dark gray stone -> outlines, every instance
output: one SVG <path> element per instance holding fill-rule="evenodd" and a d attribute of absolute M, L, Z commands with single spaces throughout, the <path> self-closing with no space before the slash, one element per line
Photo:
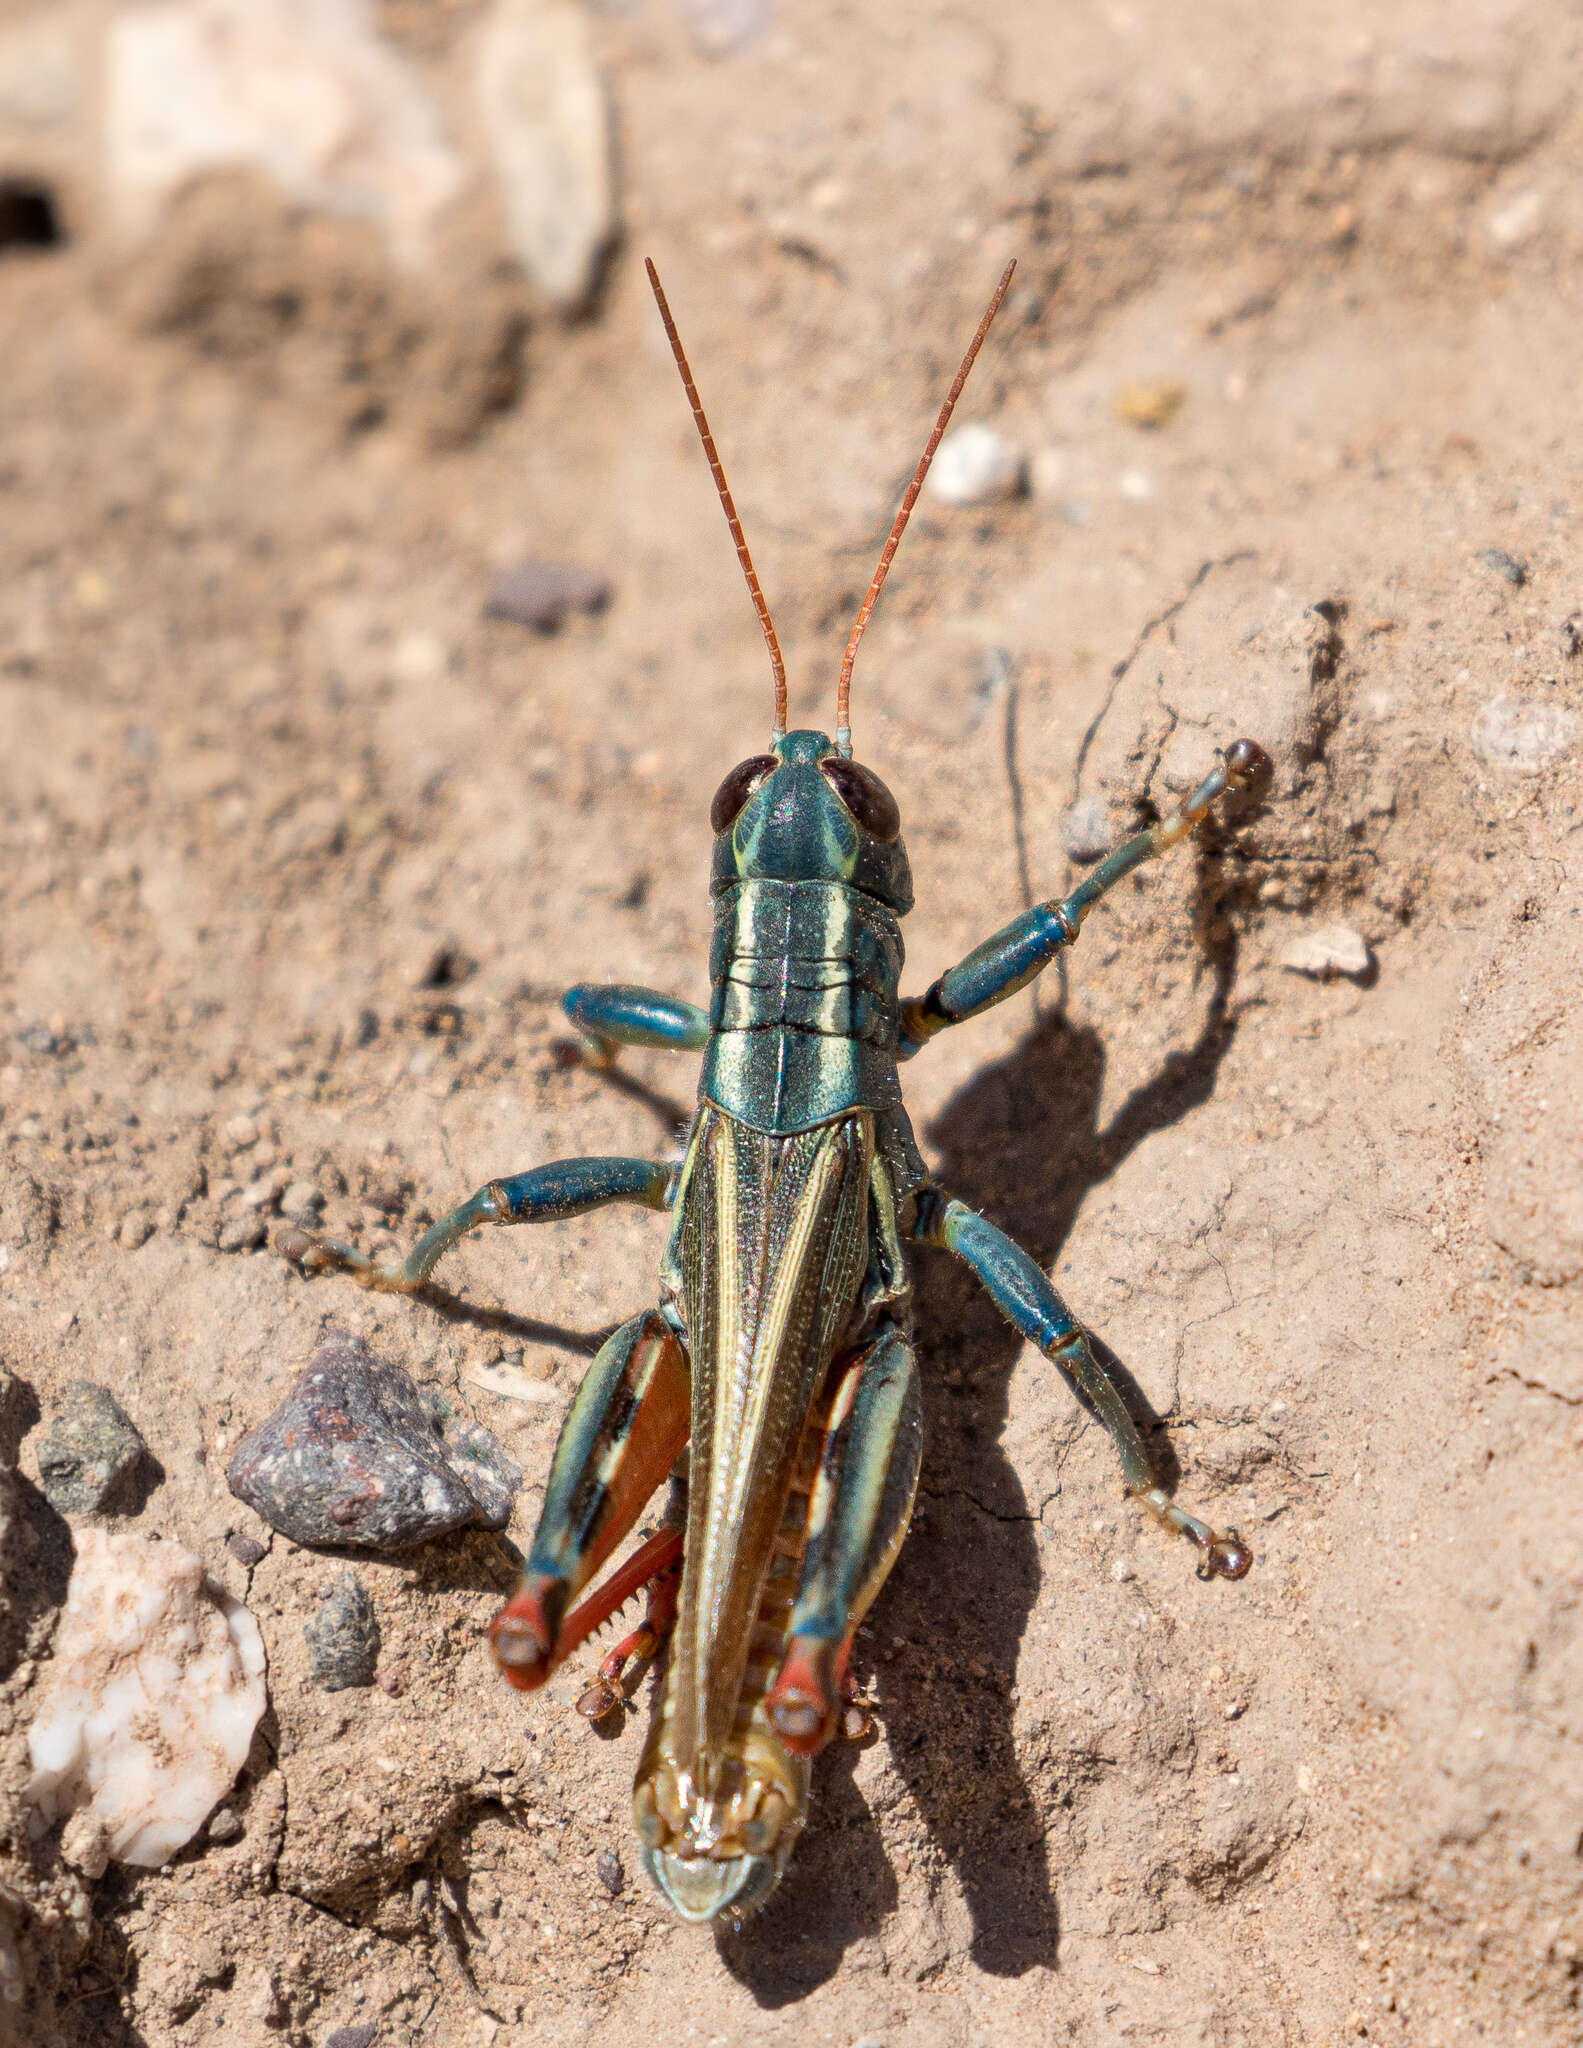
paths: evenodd
<path fill-rule="evenodd" d="M 570 611 L 597 614 L 608 605 L 612 590 L 607 578 L 569 565 L 528 558 L 495 574 L 485 608 L 485 617 L 508 619 L 545 633 L 555 633 Z"/>
<path fill-rule="evenodd" d="M 1528 580 L 1528 563 L 1498 548 L 1488 547 L 1481 551 L 1478 559 L 1481 566 L 1516 587 L 1522 587 Z"/>
<path fill-rule="evenodd" d="M 619 1896 L 624 1888 L 624 1871 L 618 1855 L 612 1850 L 606 1849 L 599 1852 L 595 1859 L 595 1873 L 603 1887 L 612 1898 Z"/>
<path fill-rule="evenodd" d="M 324 2048 L 372 2048 L 379 2031 L 378 2022 L 361 2022 L 337 2028 L 325 2038 Z"/>
<path fill-rule="evenodd" d="M 147 1453 L 143 1438 L 108 1390 L 91 1382 L 72 1380 L 49 1435 L 40 1444 L 38 1454 L 41 1487 L 50 1504 L 61 1514 L 116 1512 L 128 1504 L 134 1478 Z"/>
<path fill-rule="evenodd" d="M 337 1332 L 329 1336 L 280 1406 L 239 1444 L 227 1470 L 230 1489 L 284 1536 L 306 1545 L 353 1546 L 383 1551 L 404 1549 L 461 1526 L 504 1527 L 522 1475 L 487 1431 L 472 1422 L 453 1423 L 446 1408 L 438 1416 L 403 1369 L 379 1359 L 357 1338 Z"/>
<path fill-rule="evenodd" d="M 240 1532 L 234 1532 L 227 1537 L 227 1549 L 237 1562 L 249 1569 L 257 1565 L 267 1554 L 265 1546 L 255 1539 Z"/>
<path fill-rule="evenodd" d="M 500 1528 L 508 1524 L 513 1500 L 522 1482 L 522 1470 L 509 1458 L 491 1431 L 454 1406 L 446 1396 L 431 1393 L 426 1404 L 453 1468 L 477 1502 L 486 1527 Z"/>
<path fill-rule="evenodd" d="M 370 1597 L 352 1572 L 346 1570 L 340 1574 L 314 1617 L 304 1627 L 313 1682 L 328 1692 L 373 1684 L 380 1643 L 378 1624 Z"/>

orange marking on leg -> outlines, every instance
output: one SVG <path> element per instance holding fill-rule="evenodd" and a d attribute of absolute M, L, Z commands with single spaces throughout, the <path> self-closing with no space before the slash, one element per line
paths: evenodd
<path fill-rule="evenodd" d="M 559 1618 L 564 1608 L 565 1582 L 542 1574 L 525 1580 L 489 1624 L 488 1639 L 497 1665 L 514 1689 L 530 1693 L 543 1685 L 554 1667 Z"/>
<path fill-rule="evenodd" d="M 835 1644 L 810 1637 L 793 1637 L 765 1703 L 769 1718 L 783 1744 L 795 1757 L 812 1758 L 826 1745 L 833 1731 L 837 1696 L 844 1674 L 845 1652 L 838 1653 Z"/>

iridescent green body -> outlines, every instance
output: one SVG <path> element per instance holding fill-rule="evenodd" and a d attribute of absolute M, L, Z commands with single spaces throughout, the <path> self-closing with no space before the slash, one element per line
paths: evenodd
<path fill-rule="evenodd" d="M 816 764 L 837 758 L 833 744 L 821 733 L 798 731 L 774 744 L 781 765 L 767 777 L 729 830 L 717 835 L 713 863 L 714 931 L 710 957 L 711 1005 L 699 1094 L 752 1129 L 784 1137 L 864 1106 L 875 1113 L 881 1149 L 902 1197 L 920 1185 L 925 1175 L 903 1104 L 898 1073 L 901 974 L 905 955 L 899 921 L 913 903 L 910 869 L 900 837 L 882 845 L 860 831 Z"/>
<path fill-rule="evenodd" d="M 293 1249 L 305 1272 L 339 1264 L 373 1285 L 417 1290 L 449 1247 L 480 1224 L 550 1220 L 621 1199 L 673 1212 L 657 1308 L 620 1327 L 596 1357 L 564 1423 L 520 1588 L 492 1625 L 496 1654 L 513 1685 L 533 1691 L 642 1578 L 615 1572 L 618 1594 L 570 1605 L 613 1555 L 684 1448 L 688 1450 L 686 1532 L 650 1540 L 681 1578 L 667 1599 L 674 1645 L 635 1782 L 634 1813 L 648 1871 L 683 1919 L 736 1923 L 774 1888 L 805 1817 L 810 1760 L 835 1729 L 851 1639 L 899 1552 L 910 1516 L 922 1454 L 921 1402 L 910 1332 L 906 1242 L 937 1244 L 967 1261 L 1013 1324 L 1066 1374 L 1112 1434 L 1132 1494 L 1200 1547 L 1207 1575 L 1241 1576 L 1248 1553 L 1167 1498 L 1133 1420 L 1046 1275 L 1001 1231 L 932 1184 L 901 1101 L 898 1066 L 938 1032 L 1013 994 L 1077 936 L 1083 918 L 1117 880 L 1182 838 L 1222 794 L 1251 787 L 1266 766 L 1258 748 L 1239 741 L 1178 814 L 1127 842 L 1068 898 L 1027 911 L 912 1000 L 901 998 L 901 920 L 913 898 L 896 806 L 881 783 L 818 732 L 791 732 L 735 771 L 716 798 L 710 1009 L 633 987 L 572 989 L 564 1005 L 602 1062 L 624 1043 L 700 1049 L 699 1106 L 680 1170 L 629 1158 L 568 1161 L 490 1183 L 433 1228 L 399 1267 L 378 1266 L 349 1246 L 311 1241 Z M 602 1701 L 624 1697 L 626 1656 L 652 1654 L 658 1622 L 613 1651 Z"/>

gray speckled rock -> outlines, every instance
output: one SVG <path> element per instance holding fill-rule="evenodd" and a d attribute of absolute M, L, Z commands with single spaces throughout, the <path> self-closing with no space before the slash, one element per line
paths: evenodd
<path fill-rule="evenodd" d="M 509 1521 L 512 1503 L 523 1479 L 521 1469 L 507 1456 L 493 1433 L 453 1405 L 447 1397 L 430 1392 L 426 1404 L 435 1428 L 439 1432 L 452 1467 L 477 1502 L 484 1527 L 503 1528 Z"/>
<path fill-rule="evenodd" d="M 374 1680 L 380 1642 L 378 1624 L 370 1597 L 352 1572 L 341 1572 L 313 1619 L 304 1625 L 312 1679 L 322 1690 L 331 1691 L 370 1686 Z"/>
<path fill-rule="evenodd" d="M 359 1340 L 345 1333 L 331 1334 L 278 1408 L 238 1445 L 227 1471 L 231 1490 L 276 1529 L 297 1543 L 398 1551 L 463 1525 L 503 1528 L 521 1475 L 487 1431 L 469 1421 L 452 1426 L 447 1405 L 426 1400 L 405 1370 L 379 1359 Z"/>
<path fill-rule="evenodd" d="M 61 1514 L 115 1512 L 129 1494 L 131 1479 L 146 1455 L 146 1442 L 107 1389 L 80 1379 L 68 1383 L 65 1400 L 38 1452 L 40 1483 L 48 1502 Z"/>

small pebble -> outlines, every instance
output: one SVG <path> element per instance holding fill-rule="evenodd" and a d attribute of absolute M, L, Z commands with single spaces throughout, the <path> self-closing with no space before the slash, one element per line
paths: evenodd
<path fill-rule="evenodd" d="M 1134 380 L 1121 387 L 1113 401 L 1113 410 L 1116 418 L 1125 424 L 1156 431 L 1168 425 L 1180 411 L 1187 397 L 1186 385 L 1175 379 Z"/>
<path fill-rule="evenodd" d="M 281 1198 L 282 1211 L 289 1218 L 296 1220 L 313 1220 L 325 1205 L 325 1197 L 310 1182 L 296 1181 L 287 1186 Z"/>
<path fill-rule="evenodd" d="M 144 1439 L 108 1390 L 91 1382 L 72 1380 L 48 1436 L 38 1447 L 40 1483 L 48 1502 L 63 1515 L 121 1511 L 131 1490 L 131 1481 L 147 1455 Z"/>
<path fill-rule="evenodd" d="M 1536 702 L 1504 692 L 1484 707 L 1469 730 L 1474 751 L 1487 765 L 1513 775 L 1525 777 L 1535 775 L 1572 744 L 1579 732 L 1578 716 L 1559 705 Z"/>
<path fill-rule="evenodd" d="M 1510 251 L 1523 246 L 1538 232 L 1542 222 L 1545 205 L 1545 194 L 1537 188 L 1525 188 L 1501 203 L 1486 215 L 1485 226 L 1490 239 L 1497 248 Z"/>
<path fill-rule="evenodd" d="M 412 629 L 401 635 L 391 651 L 388 672 L 393 682 L 411 688 L 420 688 L 438 683 L 449 668 L 451 656 L 446 642 L 436 634 L 422 629 Z"/>
<path fill-rule="evenodd" d="M 231 1490 L 276 1529 L 298 1543 L 399 1550 L 467 1524 L 503 1528 L 522 1474 L 478 1424 L 449 1421 L 449 1409 L 437 1416 L 405 1370 L 379 1359 L 355 1336 L 331 1334 L 275 1412 L 240 1442 L 227 1470 Z"/>
<path fill-rule="evenodd" d="M 969 422 L 948 433 L 939 446 L 927 483 L 927 493 L 940 503 L 963 506 L 1010 499 L 1022 495 L 1026 486 L 1025 465 L 1020 451 L 1003 435 L 985 423 Z"/>
<path fill-rule="evenodd" d="M 1583 651 L 1583 609 L 1567 615 L 1561 622 L 1557 630 L 1561 652 L 1567 660 L 1576 660 Z"/>
<path fill-rule="evenodd" d="M 379 2031 L 378 2022 L 362 2022 L 335 2029 L 324 2041 L 324 2048 L 372 2048 Z"/>
<path fill-rule="evenodd" d="M 255 1539 L 240 1532 L 234 1532 L 227 1537 L 227 1550 L 238 1563 L 250 1569 L 256 1566 L 267 1554 L 265 1546 Z"/>
<path fill-rule="evenodd" d="M 1062 844 L 1069 858 L 1088 865 L 1102 858 L 1112 843 L 1108 803 L 1102 795 L 1095 793 L 1081 799 L 1067 810 L 1061 825 Z"/>
<path fill-rule="evenodd" d="M 683 0 L 682 12 L 688 23 L 695 46 L 710 58 L 731 55 L 745 48 L 759 36 L 770 18 L 772 0 Z"/>
<path fill-rule="evenodd" d="M 1526 584 L 1528 577 L 1528 567 L 1527 563 L 1498 548 L 1490 547 L 1481 551 L 1477 559 L 1480 565 L 1489 572 L 1498 576 L 1515 587 L 1521 587 Z"/>
<path fill-rule="evenodd" d="M 483 611 L 486 618 L 504 618 L 543 633 L 554 633 L 573 610 L 596 616 L 608 606 L 612 593 L 611 585 L 603 576 L 568 565 L 529 558 L 496 573 Z"/>
<path fill-rule="evenodd" d="M 217 1248 L 224 1252 L 239 1252 L 257 1249 L 266 1242 L 268 1234 L 266 1222 L 255 1212 L 245 1212 L 239 1216 L 229 1220 L 222 1226 L 217 1239 Z"/>
<path fill-rule="evenodd" d="M 207 1833 L 210 1840 L 220 1843 L 236 1840 L 243 1832 L 241 1820 L 232 1808 L 222 1807 L 213 1816 L 208 1824 Z"/>
<path fill-rule="evenodd" d="M 1336 977 L 1359 977 L 1367 975 L 1372 965 L 1372 957 L 1365 939 L 1349 925 L 1338 923 L 1306 931 L 1290 942 L 1279 955 L 1279 965 L 1284 969 L 1316 979 L 1326 980 Z"/>
<path fill-rule="evenodd" d="M 278 1182 L 271 1176 L 265 1174 L 244 1189 L 240 1199 L 244 1209 L 257 1211 L 273 1207 L 279 1191 Z"/>
<path fill-rule="evenodd" d="M 255 1120 L 250 1115 L 240 1114 L 229 1119 L 224 1127 L 225 1138 L 234 1149 L 241 1149 L 253 1145 L 260 1134 Z"/>
<path fill-rule="evenodd" d="M 595 1874 L 611 1898 L 621 1895 L 624 1885 L 624 1873 L 619 1857 L 612 1850 L 606 1849 L 599 1852 L 595 1860 Z"/>
<path fill-rule="evenodd" d="M 332 1691 L 371 1686 L 375 1680 L 380 1640 L 377 1619 L 368 1593 L 350 1570 L 340 1573 L 313 1619 L 304 1625 L 312 1681 L 323 1690 Z"/>
<path fill-rule="evenodd" d="M 155 1229 L 153 1217 L 148 1209 L 140 1207 L 128 1211 L 121 1219 L 117 1232 L 117 1241 L 123 1249 L 136 1250 L 149 1240 Z"/>

